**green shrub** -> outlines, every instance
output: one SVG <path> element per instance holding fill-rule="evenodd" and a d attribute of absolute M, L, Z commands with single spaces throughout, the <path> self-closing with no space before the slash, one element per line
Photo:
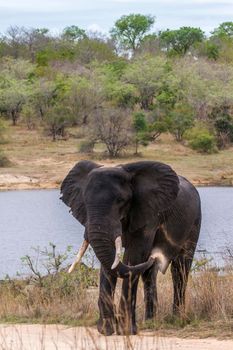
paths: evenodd
<path fill-rule="evenodd" d="M 198 135 L 192 140 L 190 142 L 190 146 L 195 150 L 205 153 L 212 153 L 216 151 L 216 147 L 215 140 L 214 136 L 206 132 L 203 132 Z"/>
<path fill-rule="evenodd" d="M 84 140 L 86 141 L 81 141 L 79 147 L 79 152 L 82 153 L 93 153 L 94 146 L 95 144 L 94 142 L 89 140 Z"/>
<path fill-rule="evenodd" d="M 201 125 L 197 125 L 189 131 L 188 132 L 187 131 L 185 136 L 189 143 L 189 146 L 193 149 L 199 152 L 206 153 L 213 153 L 217 151 L 216 144 L 216 140 L 214 135 L 210 133 L 210 131 L 205 127 Z"/>
<path fill-rule="evenodd" d="M 9 160 L 4 154 L 1 150 L 0 152 L 0 167 L 6 167 L 10 165 L 10 161 Z"/>

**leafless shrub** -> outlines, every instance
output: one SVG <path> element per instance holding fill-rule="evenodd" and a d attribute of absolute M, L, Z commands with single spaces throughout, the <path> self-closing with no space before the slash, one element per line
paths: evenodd
<path fill-rule="evenodd" d="M 129 145 L 130 141 L 130 122 L 129 113 L 127 110 L 119 108 L 102 108 L 97 110 L 93 115 L 93 121 L 92 138 L 100 141 L 104 143 L 107 149 L 109 156 L 115 158 Z"/>

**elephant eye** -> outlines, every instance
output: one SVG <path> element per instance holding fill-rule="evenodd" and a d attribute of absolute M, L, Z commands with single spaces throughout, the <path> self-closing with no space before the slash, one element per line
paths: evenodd
<path fill-rule="evenodd" d="M 121 197 L 117 197 L 116 199 L 117 203 L 123 203 L 125 200 Z"/>

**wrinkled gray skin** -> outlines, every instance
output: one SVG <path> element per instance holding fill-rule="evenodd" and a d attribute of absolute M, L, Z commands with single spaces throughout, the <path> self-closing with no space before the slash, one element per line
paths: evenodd
<path fill-rule="evenodd" d="M 137 330 L 135 315 L 135 309 L 138 280 L 141 274 L 144 286 L 145 310 L 145 319 L 154 318 L 157 303 L 156 278 L 159 269 L 164 273 L 170 263 L 173 281 L 174 291 L 173 309 L 174 313 L 178 313 L 184 305 L 186 284 L 199 234 L 201 219 L 200 199 L 197 190 L 184 178 L 179 176 L 167 165 L 157 162 L 143 161 L 110 168 L 104 167 L 90 161 L 81 161 L 72 169 L 62 183 L 61 190 L 63 202 L 71 208 L 72 213 L 77 220 L 85 226 L 85 238 L 91 245 L 101 264 L 99 298 L 98 302 L 100 315 L 98 323 L 99 332 L 110 336 L 116 329 L 119 334 L 136 334 Z M 123 261 L 115 269 L 111 270 L 115 255 L 115 238 L 121 235 L 125 250 Z M 122 293 L 117 318 L 113 300 L 117 277 L 123 278 Z M 156 252 L 154 259 L 149 258 L 153 252 Z"/>

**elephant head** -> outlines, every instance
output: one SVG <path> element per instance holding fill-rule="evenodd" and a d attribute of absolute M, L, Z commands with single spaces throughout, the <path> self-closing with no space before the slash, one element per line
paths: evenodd
<path fill-rule="evenodd" d="M 132 233 L 140 230 L 146 227 L 154 227 L 158 222 L 158 214 L 169 208 L 173 203 L 176 198 L 179 188 L 179 181 L 175 172 L 167 165 L 157 162 L 145 161 L 121 165 L 112 168 L 102 166 L 90 161 L 81 161 L 71 170 L 64 180 L 61 186 L 62 199 L 64 203 L 70 207 L 73 215 L 86 228 L 85 235 L 85 240 L 78 258 L 83 254 L 89 242 L 91 244 L 97 257 L 103 266 L 109 273 L 114 274 L 120 277 L 126 277 L 131 273 L 142 273 L 152 265 L 154 261 L 152 257 L 145 262 L 135 266 L 128 266 L 119 261 L 119 256 L 121 248 L 122 224 L 127 232 Z"/>

